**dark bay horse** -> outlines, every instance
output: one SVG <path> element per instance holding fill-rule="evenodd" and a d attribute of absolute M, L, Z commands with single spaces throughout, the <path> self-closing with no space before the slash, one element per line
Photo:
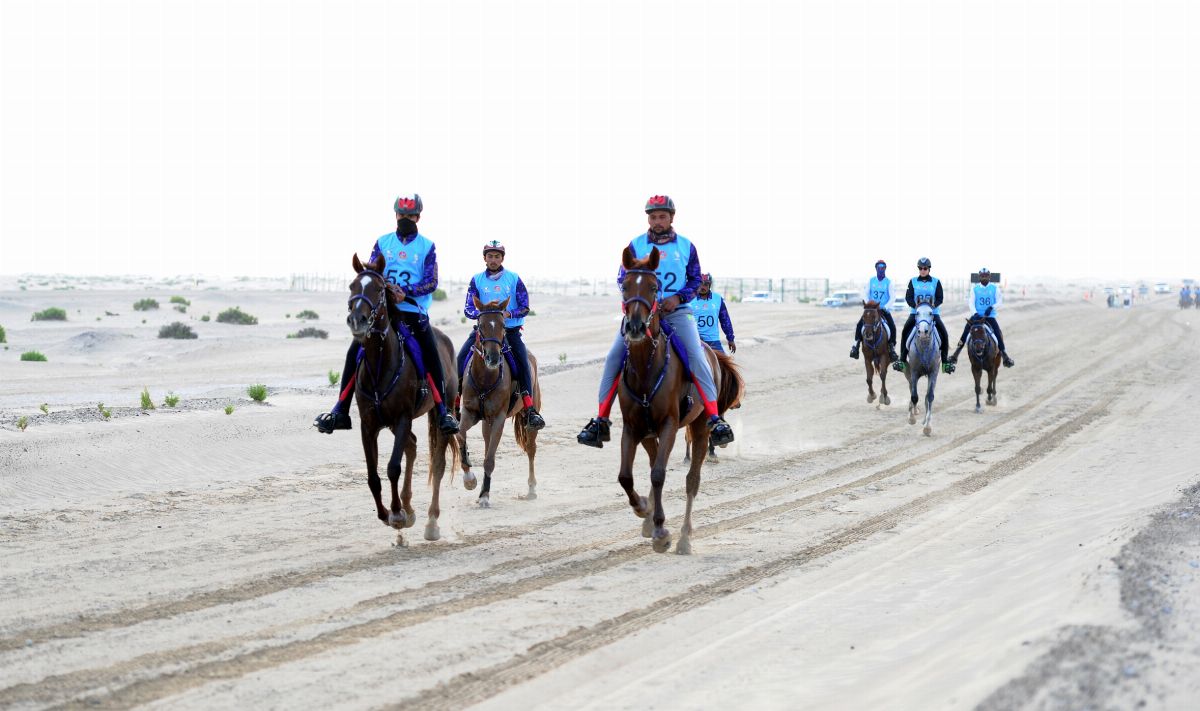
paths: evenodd
<path fill-rule="evenodd" d="M 416 519 L 412 504 L 412 475 L 416 453 L 416 439 L 411 427 L 414 419 L 431 412 L 434 401 L 411 356 L 407 353 L 389 316 L 389 293 L 382 273 L 385 263 L 382 255 L 373 263 L 363 265 L 356 253 L 351 261 L 357 275 L 350 285 L 347 323 L 354 338 L 364 350 L 357 370 L 355 392 L 360 414 L 362 443 L 368 471 L 368 482 L 381 522 L 397 530 L 397 544 L 404 545 L 402 530 L 412 526 Z M 459 455 L 453 437 L 442 434 L 432 413 L 428 418 L 430 455 L 429 482 L 433 491 L 424 538 L 431 541 L 441 538 L 438 524 L 440 484 L 446 469 L 446 448 L 450 447 L 455 461 Z M 390 509 L 383 506 L 381 481 L 378 475 L 378 434 L 385 427 L 390 428 L 394 436 L 387 472 L 391 488 Z M 434 328 L 439 355 L 442 359 L 447 398 L 453 398 L 458 389 L 453 346 L 446 335 Z M 397 491 L 402 456 L 404 460 L 404 483 L 402 492 Z"/>
<path fill-rule="evenodd" d="M 660 286 L 656 272 L 661 253 L 654 248 L 646 259 L 638 260 L 628 246 L 621 257 L 626 273 L 622 283 L 624 319 L 621 326 L 628 353 L 619 380 L 619 397 L 623 423 L 619 482 L 625 491 L 634 513 L 643 519 L 643 536 L 652 538 L 653 550 L 662 553 L 670 548 L 671 536 L 665 525 L 662 493 L 667 467 L 678 429 L 688 427 L 691 440 L 691 462 L 686 479 L 686 504 L 684 520 L 676 550 L 680 554 L 691 554 L 691 514 L 709 441 L 709 432 L 698 397 L 693 406 L 687 397 L 690 380 L 678 354 L 674 352 L 663 327 L 659 301 Z M 726 411 L 739 402 L 744 392 L 744 381 L 730 357 L 704 349 L 717 386 L 719 411 Z M 651 460 L 652 505 L 634 489 L 633 465 L 639 443 Z"/>
<path fill-rule="evenodd" d="M 925 400 L 925 414 L 923 424 L 923 433 L 928 436 L 932 433 L 932 412 L 935 388 L 941 364 L 940 337 L 933 326 L 932 309 L 928 304 L 920 304 L 917 308 L 916 324 L 911 334 L 908 349 L 908 366 L 905 373 L 910 385 L 910 395 L 909 424 L 915 424 L 918 410 L 917 405 L 919 400 L 917 386 L 920 377 L 926 377 L 928 385 Z"/>
<path fill-rule="evenodd" d="M 975 383 L 976 405 L 975 411 L 979 414 L 982 410 L 980 401 L 982 373 L 986 372 L 988 377 L 986 403 L 990 406 L 996 405 L 996 381 L 1001 362 L 1001 357 L 998 344 L 994 335 L 987 326 L 984 318 L 972 318 L 967 347 Z"/>
<path fill-rule="evenodd" d="M 505 420 L 513 417 L 515 439 L 528 458 L 528 493 L 520 498 L 532 500 L 537 498 L 535 468 L 537 430 L 528 429 L 520 413 L 524 407 L 521 397 L 514 397 L 521 386 L 514 378 L 503 352 L 505 333 L 505 300 L 483 303 L 475 296 L 475 307 L 480 311 L 476 336 L 462 388 L 462 415 L 457 439 L 460 450 L 464 485 L 469 491 L 475 488 L 477 480 L 472 472 L 466 438 L 467 431 L 477 422 L 481 422 L 485 448 L 483 485 L 478 499 L 479 507 L 490 507 L 491 476 L 494 469 L 496 451 L 503 434 Z M 534 408 L 541 409 L 540 386 L 537 376 L 537 362 L 533 354 L 528 353 Z"/>
<path fill-rule="evenodd" d="M 864 302 L 862 338 L 862 345 L 868 390 L 867 403 L 875 402 L 876 396 L 873 383 L 875 371 L 878 371 L 881 382 L 879 401 L 879 405 L 890 405 L 891 401 L 886 388 L 886 379 L 891 357 L 888 346 L 889 341 L 886 325 L 880 314 L 879 304 L 873 300 Z"/>

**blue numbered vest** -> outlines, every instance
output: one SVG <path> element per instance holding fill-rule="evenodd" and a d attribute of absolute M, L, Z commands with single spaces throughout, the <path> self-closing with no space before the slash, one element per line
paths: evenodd
<path fill-rule="evenodd" d="M 407 292 L 411 285 L 419 283 L 424 275 L 424 265 L 427 256 L 433 248 L 433 242 L 419 233 L 407 244 L 402 243 L 394 231 L 380 237 L 377 241 L 378 246 L 385 259 L 384 276 L 390 282 L 398 285 Z M 406 300 L 397 305 L 399 311 L 421 313 L 427 311 L 432 302 L 432 293 L 420 296 L 410 295 L 419 306 L 415 306 Z"/>
<path fill-rule="evenodd" d="M 705 341 L 719 341 L 721 336 L 719 326 L 719 316 L 721 307 L 723 303 L 723 298 L 715 292 L 710 292 L 710 297 L 706 299 L 699 297 L 693 299 L 690 303 L 697 325 L 700 338 Z"/>
<path fill-rule="evenodd" d="M 659 299 L 665 299 L 675 294 L 684 287 L 687 281 L 687 267 L 692 247 L 689 239 L 677 234 L 673 241 L 661 245 L 652 243 L 647 234 L 643 233 L 629 243 L 638 259 L 643 259 L 649 256 L 652 247 L 656 247 L 661 252 L 659 265 L 656 271 L 661 289 Z"/>
<path fill-rule="evenodd" d="M 867 290 L 867 294 L 868 300 L 877 302 L 882 310 L 890 312 L 891 302 L 891 283 L 890 278 L 886 277 L 881 281 L 876 277 L 872 277 L 868 283 Z"/>
<path fill-rule="evenodd" d="M 995 283 L 990 283 L 986 286 L 979 284 L 974 285 L 973 290 L 973 306 L 976 314 L 983 316 L 987 312 L 988 308 L 996 306 L 998 297 L 997 286 Z"/>
<path fill-rule="evenodd" d="M 931 277 L 930 282 L 923 282 L 914 276 L 910 281 L 914 294 L 914 301 L 918 306 L 924 301 L 933 307 L 939 280 L 935 277 Z M 932 314 L 936 315 L 940 315 L 940 306 L 932 309 Z"/>
<path fill-rule="evenodd" d="M 474 276 L 473 281 L 481 302 L 485 303 L 497 301 L 502 299 L 506 302 L 503 308 L 510 311 L 516 309 L 518 305 L 516 297 L 517 285 L 520 280 L 517 274 L 507 269 L 503 269 L 495 279 L 489 278 L 487 270 Z M 505 328 L 515 328 L 524 324 L 524 317 L 519 318 L 509 318 L 505 320 Z"/>

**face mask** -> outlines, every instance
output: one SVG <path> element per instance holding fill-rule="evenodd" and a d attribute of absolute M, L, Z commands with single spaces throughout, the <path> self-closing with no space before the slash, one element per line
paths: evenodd
<path fill-rule="evenodd" d="M 886 270 L 882 268 L 877 268 L 877 278 L 881 280 L 885 278 L 885 272 Z"/>
<path fill-rule="evenodd" d="M 405 237 L 414 235 L 418 232 L 416 224 L 414 221 L 405 216 L 398 219 L 397 226 L 397 233 L 400 235 Z"/>

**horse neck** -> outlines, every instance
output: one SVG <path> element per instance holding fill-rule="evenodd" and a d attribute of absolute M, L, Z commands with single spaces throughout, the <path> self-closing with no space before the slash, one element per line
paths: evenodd
<path fill-rule="evenodd" d="M 392 377 L 400 363 L 399 358 L 400 352 L 398 334 L 390 324 L 383 334 L 373 333 L 367 339 L 363 347 L 364 351 L 363 360 L 373 377 L 379 380 Z M 375 387 L 379 388 L 385 387 L 386 383 L 376 382 Z"/>
<path fill-rule="evenodd" d="M 628 353 L 625 370 L 628 376 L 628 381 L 631 386 L 638 386 L 651 387 L 666 357 L 666 349 L 670 346 L 664 333 L 660 329 L 651 330 L 651 336 L 635 343 L 626 342 Z"/>

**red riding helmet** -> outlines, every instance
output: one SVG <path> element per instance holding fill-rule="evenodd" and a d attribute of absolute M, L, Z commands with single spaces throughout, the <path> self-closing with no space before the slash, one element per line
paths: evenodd
<path fill-rule="evenodd" d="M 506 252 L 504 245 L 497 240 L 492 240 L 484 244 L 482 253 L 485 257 L 488 252 L 498 252 L 503 256 Z"/>
<path fill-rule="evenodd" d="M 673 215 L 676 211 L 675 205 L 673 201 L 669 196 L 663 195 L 656 195 L 649 198 L 645 205 L 645 212 L 648 214 L 654 211 L 661 210 L 665 210 L 669 212 Z"/>
<path fill-rule="evenodd" d="M 418 193 L 399 195 L 394 202 L 394 210 L 397 215 L 420 215 L 423 209 L 423 203 Z"/>

